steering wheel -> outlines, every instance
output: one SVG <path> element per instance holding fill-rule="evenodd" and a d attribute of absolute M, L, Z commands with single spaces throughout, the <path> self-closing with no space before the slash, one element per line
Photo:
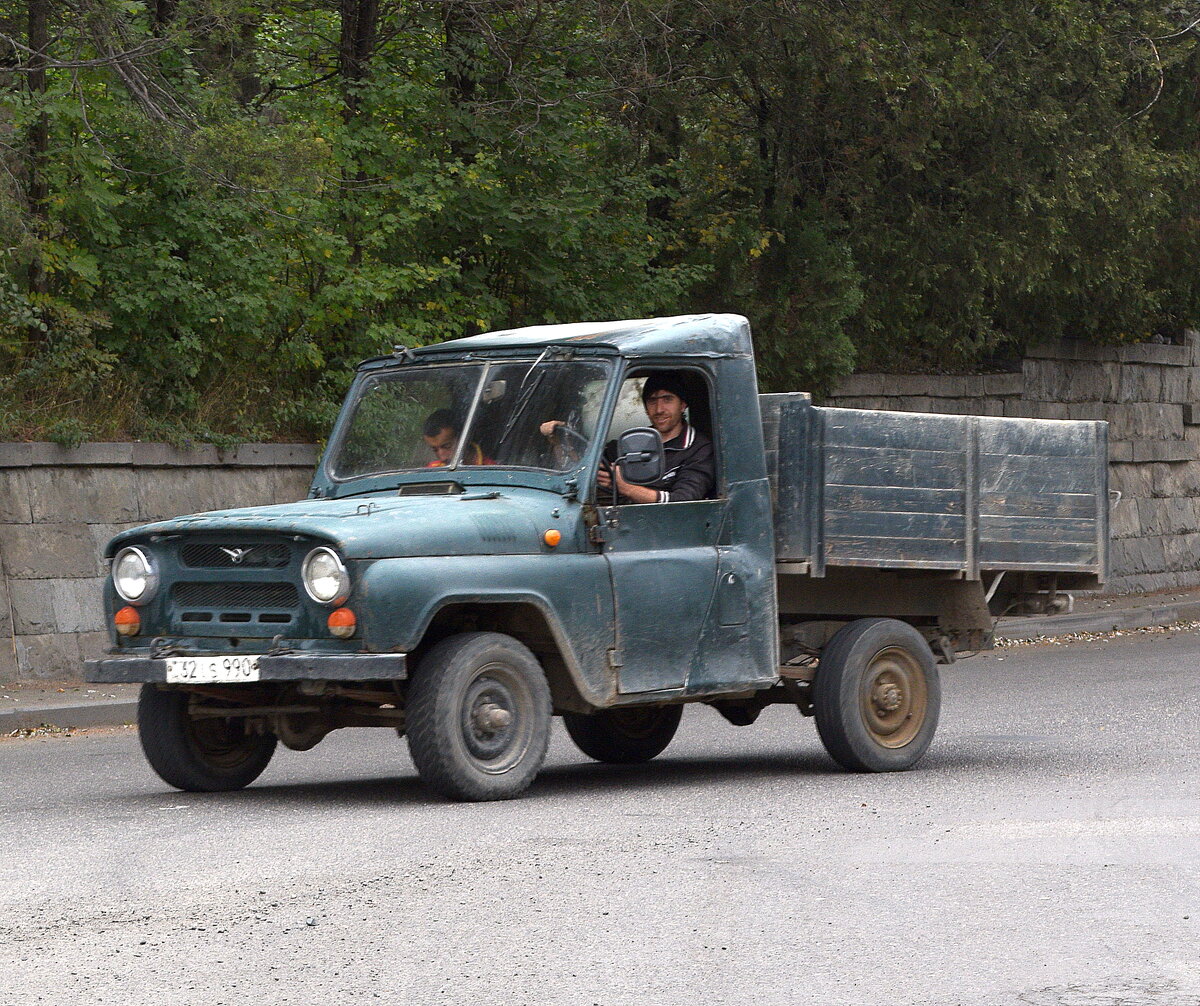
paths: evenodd
<path fill-rule="evenodd" d="M 569 434 L 578 439 L 585 448 L 590 445 L 590 439 L 572 427 L 564 423 L 555 427 L 555 432 L 564 432 Z"/>

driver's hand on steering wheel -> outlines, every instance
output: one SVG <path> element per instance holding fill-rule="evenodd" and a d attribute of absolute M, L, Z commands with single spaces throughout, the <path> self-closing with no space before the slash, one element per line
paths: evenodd
<path fill-rule="evenodd" d="M 566 424 L 562 421 L 558 420 L 549 420 L 539 425 L 539 430 L 542 435 L 546 437 L 550 437 L 554 436 L 556 429 Z"/>

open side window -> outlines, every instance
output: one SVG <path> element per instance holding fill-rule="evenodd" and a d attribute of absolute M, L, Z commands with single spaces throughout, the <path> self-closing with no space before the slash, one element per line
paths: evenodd
<path fill-rule="evenodd" d="M 649 367 L 633 371 L 623 380 L 606 441 L 606 455 L 611 456 L 615 451 L 615 441 L 628 429 L 651 426 L 642 398 L 645 382 L 654 373 L 668 370 L 682 381 L 686 395 L 687 407 L 684 418 L 690 426 L 713 442 L 713 454 L 715 469 L 715 480 L 711 498 L 723 498 L 725 494 L 720 461 L 716 450 L 715 421 L 710 384 L 703 371 L 682 368 L 666 368 Z M 666 462 L 668 471 L 672 466 L 672 455 L 668 453 Z"/>

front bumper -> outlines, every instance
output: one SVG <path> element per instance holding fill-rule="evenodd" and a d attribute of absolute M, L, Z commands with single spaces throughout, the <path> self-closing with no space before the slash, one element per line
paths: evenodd
<path fill-rule="evenodd" d="M 339 655 L 333 654 L 296 653 L 258 656 L 258 681 L 330 680 L 334 681 L 401 680 L 407 678 L 407 655 L 400 653 Z M 91 683 L 166 683 L 168 663 L 165 659 L 143 656 L 103 658 L 85 661 L 84 681 Z"/>

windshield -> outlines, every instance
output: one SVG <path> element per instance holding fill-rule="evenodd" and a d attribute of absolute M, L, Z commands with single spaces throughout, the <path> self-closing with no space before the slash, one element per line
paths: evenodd
<path fill-rule="evenodd" d="M 520 361 L 409 367 L 367 377 L 354 386 L 349 425 L 333 451 L 329 470 L 334 479 L 345 480 L 374 474 L 427 468 L 499 465 L 562 471 L 576 466 L 594 436 L 610 368 L 604 361 L 540 361 L 532 358 Z"/>

